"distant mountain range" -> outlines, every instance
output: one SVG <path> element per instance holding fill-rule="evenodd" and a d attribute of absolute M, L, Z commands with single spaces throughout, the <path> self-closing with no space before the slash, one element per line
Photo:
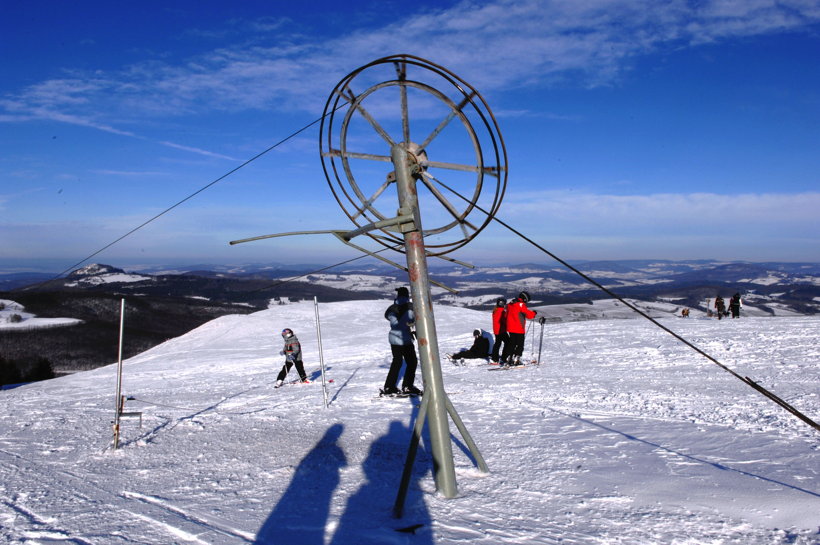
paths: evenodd
<path fill-rule="evenodd" d="M 226 266 L 197 265 L 181 269 L 156 268 L 127 271 L 107 265 L 91 264 L 59 279 L 39 273 L 0 274 L 0 291 L 75 291 L 117 293 L 126 296 L 183 297 L 233 304 L 241 303 L 256 308 L 266 308 L 271 300 L 282 302 L 317 298 L 322 301 L 391 298 L 396 287 L 407 284 L 406 273 L 378 262 L 342 265 L 329 272 L 314 273 L 322 266 L 265 264 Z M 694 308 L 702 307 L 718 294 L 727 298 L 738 291 L 746 302 L 773 315 L 782 312 L 813 314 L 820 312 L 820 263 L 749 263 L 707 261 L 624 260 L 575 262 L 571 265 L 589 278 L 621 296 L 653 301 L 675 302 Z M 458 293 L 449 292 L 443 287 L 433 286 L 434 297 L 439 303 L 476 308 L 491 306 L 498 297 L 510 298 L 527 289 L 535 303 L 543 305 L 581 302 L 612 298 L 579 274 L 562 266 L 525 263 L 517 265 L 468 268 L 456 265 L 431 265 L 431 280 Z"/>
<path fill-rule="evenodd" d="M 253 312 L 277 304 L 317 299 L 322 302 L 394 298 L 396 287 L 408 284 L 406 272 L 381 264 L 359 262 L 320 273 L 322 266 L 247 265 L 243 266 L 199 266 L 173 270 L 162 268 L 128 271 L 108 265 L 91 264 L 62 277 L 40 273 L 0 274 L 0 314 L 15 315 L 15 323 L 0 324 L 0 359 L 22 368 L 46 361 L 59 373 L 109 364 L 116 360 L 120 300 L 126 299 L 125 357 L 130 357 L 222 315 Z M 702 314 L 712 307 L 716 294 L 728 298 L 737 291 L 743 297 L 745 316 L 811 315 L 820 313 L 820 263 L 733 263 L 709 261 L 642 261 L 578 261 L 571 266 L 620 297 L 636 300 L 659 316 L 677 314 L 686 307 Z M 439 304 L 490 310 L 498 298 L 511 299 L 524 289 L 532 295 L 532 305 L 551 321 L 585 320 L 612 317 L 610 307 L 590 303 L 613 298 L 567 267 L 537 264 L 468 268 L 449 264 L 431 266 L 433 299 Z M 69 319 L 70 326 L 45 328 L 29 324 L 28 317 Z"/>

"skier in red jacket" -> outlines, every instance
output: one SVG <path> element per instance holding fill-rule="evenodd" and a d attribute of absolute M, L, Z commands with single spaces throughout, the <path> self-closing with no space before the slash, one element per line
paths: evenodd
<path fill-rule="evenodd" d="M 491 364 L 499 364 L 499 357 L 501 353 L 501 345 L 507 346 L 509 342 L 506 327 L 506 300 L 500 297 L 496 302 L 496 306 L 492 312 L 493 333 L 495 337 L 491 357 Z M 501 359 L 501 364 L 505 364 L 506 360 Z"/>
<path fill-rule="evenodd" d="M 502 360 L 507 362 L 507 365 L 521 365 L 521 357 L 523 353 L 526 329 L 526 319 L 533 319 L 537 313 L 527 307 L 526 303 L 530 301 L 530 296 L 528 292 L 523 291 L 519 293 L 518 297 L 508 304 L 506 308 L 506 321 L 508 341 L 505 345 L 502 357 Z"/>

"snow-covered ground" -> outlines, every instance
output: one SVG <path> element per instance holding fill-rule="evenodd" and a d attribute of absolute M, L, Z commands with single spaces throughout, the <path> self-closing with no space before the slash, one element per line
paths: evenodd
<path fill-rule="evenodd" d="M 478 360 L 463 367 L 442 363 L 447 392 L 491 469 L 487 475 L 477 471 L 453 426 L 458 498 L 446 499 L 435 491 L 429 450 L 419 450 L 403 519 L 391 516 L 418 401 L 373 399 L 385 376 L 389 359 L 384 301 L 320 304 L 324 357 L 327 368 L 329 408 L 323 402 L 313 304 L 278 305 L 251 315 L 222 317 L 124 362 L 123 394 L 132 397 L 125 410 L 142 412 L 142 421 L 124 418 L 120 450 L 110 450 L 116 365 L 0 392 L 0 542 L 16 544 L 98 544 L 241 543 L 304 544 L 815 544 L 820 543 L 820 433 L 646 321 L 615 319 L 545 324 L 540 366 L 498 372 Z M 664 317 L 662 322 L 742 375 L 755 379 L 816 420 L 820 419 L 820 317 L 758 317 L 719 321 L 698 316 L 687 319 Z M 435 308 L 442 353 L 469 345 L 474 327 L 490 328 L 489 313 L 443 306 Z M 283 327 L 293 328 L 302 341 L 308 372 L 317 382 L 274 389 Z M 537 356 L 541 326 L 533 326 L 524 353 Z M 415 534 L 395 531 L 418 525 Z"/>
<path fill-rule="evenodd" d="M 154 277 L 125 273 L 118 272 L 114 273 L 100 274 L 83 277 L 75 282 L 66 282 L 65 287 L 77 287 L 81 285 L 98 285 L 116 283 L 129 283 L 147 281 L 155 281 Z"/>
<path fill-rule="evenodd" d="M 5 329 L 28 329 L 58 327 L 75 325 L 83 322 L 82 320 L 71 318 L 40 318 L 31 313 L 25 312 L 24 307 L 15 301 L 10 300 L 0 299 L 0 330 Z"/>

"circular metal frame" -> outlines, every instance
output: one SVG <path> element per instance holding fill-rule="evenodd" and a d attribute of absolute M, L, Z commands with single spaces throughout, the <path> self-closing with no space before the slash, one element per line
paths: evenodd
<path fill-rule="evenodd" d="M 507 159 L 503 139 L 491 110 L 478 91 L 449 70 L 421 58 L 409 55 L 396 55 L 376 60 L 350 73 L 335 86 L 326 103 L 320 130 L 320 153 L 324 172 L 335 198 L 345 213 L 357 227 L 395 217 L 397 195 L 392 200 L 383 195 L 395 180 L 391 158 L 391 148 L 395 145 L 403 146 L 412 161 L 419 192 L 429 196 L 426 201 L 441 207 L 435 226 L 422 225 L 424 237 L 435 236 L 436 240 L 424 240 L 430 255 L 444 255 L 468 243 L 489 224 L 501 204 L 507 183 Z M 408 91 L 445 109 L 447 113 L 421 143 L 412 141 Z M 473 160 L 448 162 L 428 156 L 428 147 L 445 132 L 455 118 L 462 132 L 455 137 L 470 142 L 471 150 L 448 150 L 461 155 L 467 152 Z M 403 240 L 394 228 L 386 227 L 367 234 L 382 245 L 403 252 Z M 392 135 L 382 106 L 398 89 L 401 122 Z M 358 172 L 353 162 L 373 166 L 379 162 L 387 162 L 383 175 L 385 181 L 373 192 L 365 188 L 368 183 L 373 185 L 372 167 Z M 463 177 L 466 172 L 468 182 L 474 173 L 474 187 L 465 191 L 463 187 L 454 188 L 448 182 L 448 175 Z M 358 150 L 363 140 L 373 137 L 375 132 L 381 153 L 365 153 Z M 385 79 L 380 75 L 391 66 L 396 70 L 397 79 Z M 358 131 L 353 125 L 367 127 L 368 134 Z M 354 90 L 355 84 L 367 89 L 357 94 Z M 458 201 L 452 202 L 444 193 L 452 194 Z M 416 79 L 407 79 L 411 69 Z M 367 85 L 375 76 L 378 83 Z M 457 234 L 447 233 L 458 226 Z"/>

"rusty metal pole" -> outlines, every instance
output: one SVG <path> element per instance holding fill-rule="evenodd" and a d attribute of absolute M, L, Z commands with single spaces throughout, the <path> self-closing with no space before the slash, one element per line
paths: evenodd
<path fill-rule="evenodd" d="M 428 274 L 428 270 L 416 186 L 419 166 L 413 155 L 406 150 L 402 144 L 392 146 L 391 155 L 396 174 L 396 179 L 401 215 L 413 215 L 414 223 L 402 227 L 416 323 L 416 333 L 424 383 L 424 396 L 427 402 L 427 418 L 430 434 L 430 445 L 434 462 L 434 475 L 437 488 L 447 499 L 457 496 L 457 488 L 447 408 L 447 401 L 443 382 Z"/>

